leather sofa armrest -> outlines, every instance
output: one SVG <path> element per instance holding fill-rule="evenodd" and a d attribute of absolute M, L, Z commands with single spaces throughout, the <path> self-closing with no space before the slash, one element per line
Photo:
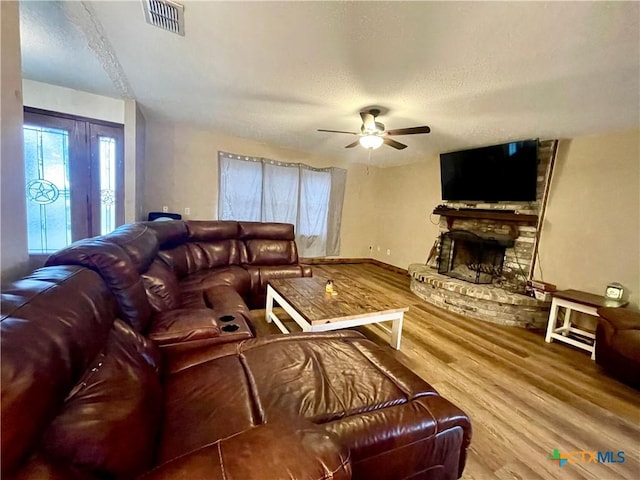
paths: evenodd
<path fill-rule="evenodd" d="M 615 331 L 631 329 L 640 329 L 640 312 L 629 308 L 601 307 L 596 310 L 602 321 L 606 321 L 611 327 Z"/>
<path fill-rule="evenodd" d="M 349 452 L 343 447 L 327 432 L 304 420 L 296 422 L 277 422 L 261 425 L 233 436 L 216 442 L 160 465 L 140 478 L 146 480 L 167 480 L 188 478 L 237 480 L 253 478 L 315 480 L 327 479 L 338 480 L 351 478 L 351 468 Z"/>
<path fill-rule="evenodd" d="M 599 316 L 596 332 L 596 359 L 598 355 L 598 342 L 602 343 L 603 341 L 609 344 L 614 336 L 621 330 L 640 329 L 640 312 L 625 308 L 601 307 L 596 310 Z"/>

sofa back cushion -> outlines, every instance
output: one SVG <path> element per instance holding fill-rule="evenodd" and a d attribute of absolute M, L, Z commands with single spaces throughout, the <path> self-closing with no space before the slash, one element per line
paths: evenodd
<path fill-rule="evenodd" d="M 238 222 L 234 221 L 187 221 L 185 222 L 188 232 L 188 240 L 191 242 L 207 242 L 232 239 L 238 238 Z"/>
<path fill-rule="evenodd" d="M 180 307 L 180 292 L 177 277 L 165 262 L 159 258 L 156 258 L 145 273 L 141 274 L 143 282 L 151 308 L 157 312 L 176 309 Z"/>
<path fill-rule="evenodd" d="M 138 223 L 122 225 L 110 233 L 102 237 L 103 239 L 114 243 L 118 245 L 127 253 L 138 273 L 142 273 L 147 270 L 155 258 L 159 249 L 158 242 L 155 232 L 145 225 Z"/>
<path fill-rule="evenodd" d="M 239 265 L 241 261 L 240 246 L 237 239 L 238 233 L 238 222 L 232 221 L 188 221 L 183 223 L 186 232 L 183 237 L 180 229 L 172 224 L 181 222 L 155 222 L 169 224 L 166 228 L 153 226 L 152 229 L 156 230 L 161 239 L 161 249 L 158 254 L 180 279 L 203 270 L 232 265 Z"/>
<path fill-rule="evenodd" d="M 158 255 L 169 267 L 179 279 L 183 278 L 189 274 L 189 260 L 190 256 L 188 242 L 168 249 L 159 251 Z"/>
<path fill-rule="evenodd" d="M 278 240 L 251 239 L 245 241 L 246 249 L 246 259 L 245 263 L 252 265 L 262 265 L 266 266 L 279 265 L 288 265 L 297 263 L 298 258 L 296 245 L 294 241 Z"/>
<path fill-rule="evenodd" d="M 239 230 L 239 238 L 243 240 L 255 239 L 274 240 L 295 240 L 294 227 L 292 224 L 285 223 L 265 222 L 239 222 L 238 228 Z"/>
<path fill-rule="evenodd" d="M 238 222 L 232 221 L 186 221 L 190 241 L 187 245 L 187 273 L 192 274 L 202 270 L 231 265 L 236 265 L 240 263 L 240 256 L 237 239 L 238 235 Z"/>
<path fill-rule="evenodd" d="M 140 224 L 146 226 L 154 232 L 158 241 L 160 249 L 169 249 L 186 242 L 189 234 L 185 222 L 181 220 L 173 220 L 171 221 L 158 221 L 140 222 Z"/>
<path fill-rule="evenodd" d="M 179 279 L 187 276 L 203 270 L 232 265 L 239 265 L 241 262 L 241 251 L 238 240 L 233 239 L 205 242 L 191 242 L 166 250 L 161 250 L 158 255 L 171 269 Z"/>
<path fill-rule="evenodd" d="M 188 260 L 187 264 L 188 274 L 196 273 L 201 270 L 232 265 L 236 265 L 240 263 L 240 251 L 238 247 L 238 241 L 234 239 L 228 239 L 228 240 L 188 243 Z"/>
<path fill-rule="evenodd" d="M 150 318 L 151 310 L 141 277 L 130 256 L 117 244 L 102 237 L 83 239 L 74 243 L 70 246 L 51 255 L 46 262 L 46 266 L 59 265 L 79 265 L 93 270 L 99 274 L 110 289 L 117 300 L 120 317 L 139 331 L 145 331 Z"/>
<path fill-rule="evenodd" d="M 239 237 L 242 241 L 241 262 L 252 265 L 289 265 L 298 263 L 298 254 L 295 239 L 294 228 L 293 224 L 261 222 L 239 222 Z"/>
<path fill-rule="evenodd" d="M 12 284 L 3 285 L 0 322 L 1 408 L 1 434 L 2 477 L 15 470 L 33 449 L 43 430 L 55 416 L 68 393 L 103 347 L 115 317 L 115 301 L 110 291 L 97 273 L 79 266 L 59 266 L 38 269 L 27 277 Z"/>
<path fill-rule="evenodd" d="M 68 395 L 61 410 L 43 434 L 42 447 L 48 457 L 56 459 L 63 463 L 82 467 L 94 472 L 101 478 L 130 478 L 150 468 L 153 461 L 161 415 L 162 397 L 159 376 L 159 354 L 156 346 L 120 320 L 116 320 L 103 348 Z"/>

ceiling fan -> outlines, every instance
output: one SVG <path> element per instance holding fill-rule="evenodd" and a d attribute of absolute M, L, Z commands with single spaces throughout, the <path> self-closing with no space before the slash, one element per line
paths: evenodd
<path fill-rule="evenodd" d="M 380 147 L 383 143 L 399 150 L 406 148 L 408 146 L 390 138 L 390 136 L 420 134 L 425 134 L 430 132 L 430 127 L 426 126 L 422 126 L 389 130 L 385 130 L 385 126 L 381 123 L 376 121 L 376 117 L 380 114 L 380 109 L 372 109 L 360 113 L 362 120 L 362 125 L 359 133 L 324 129 L 318 129 L 318 132 L 341 133 L 359 136 L 359 139 L 344 148 L 353 148 L 359 144 L 368 149 L 375 149 Z"/>

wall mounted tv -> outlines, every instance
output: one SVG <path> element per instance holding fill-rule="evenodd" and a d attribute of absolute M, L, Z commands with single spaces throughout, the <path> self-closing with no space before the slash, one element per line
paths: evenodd
<path fill-rule="evenodd" d="M 493 146 L 440 154 L 442 200 L 495 202 L 502 201 L 534 201 L 536 197 L 538 140 L 525 140 Z"/>

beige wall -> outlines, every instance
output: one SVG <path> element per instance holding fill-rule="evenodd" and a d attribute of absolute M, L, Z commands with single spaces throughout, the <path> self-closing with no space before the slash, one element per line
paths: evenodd
<path fill-rule="evenodd" d="M 540 258 L 544 280 L 556 284 L 562 289 L 572 288 L 602 295 L 607 284 L 616 281 L 623 284 L 630 294 L 629 300 L 637 307 L 640 301 L 640 131 L 634 130 L 603 135 L 583 137 L 561 142 L 540 242 Z M 536 277 L 540 278 L 540 270 L 536 268 Z"/>
<path fill-rule="evenodd" d="M 144 173 L 145 131 L 145 120 L 135 100 L 124 100 L 124 138 L 125 144 L 124 175 L 125 179 L 124 204 L 124 216 L 125 224 L 145 219 L 142 214 L 143 207 Z"/>
<path fill-rule="evenodd" d="M 166 205 L 170 212 L 180 213 L 186 219 L 216 219 L 218 204 L 218 164 L 217 155 L 219 150 L 242 155 L 264 157 L 282 161 L 303 163 L 317 167 L 337 166 L 348 170 L 341 238 L 341 257 L 358 257 L 369 256 L 368 246 L 373 242 L 376 221 L 373 215 L 373 205 L 375 193 L 371 179 L 375 174 L 375 168 L 357 164 L 344 164 L 338 159 L 315 156 L 254 141 L 180 125 L 147 121 L 146 131 L 145 196 L 145 211 L 159 211 Z M 190 215 L 185 215 L 184 208 L 190 208 Z"/>
<path fill-rule="evenodd" d="M 125 124 L 125 105 L 123 100 L 90 93 L 82 91 L 25 79 L 23 79 L 24 105 L 26 106 L 102 120 L 121 124 Z"/>
<path fill-rule="evenodd" d="M 136 144 L 135 189 L 135 220 L 146 220 L 146 215 L 144 209 L 145 168 L 146 131 L 146 120 L 138 105 L 136 105 L 136 119 L 135 140 Z"/>
<path fill-rule="evenodd" d="M 23 136 L 22 132 L 23 116 L 21 73 L 21 59 L 18 3 L 2 1 L 0 5 L 1 87 L 0 130 L 1 137 L 0 160 L 1 193 L 0 258 L 1 278 L 3 282 L 18 277 L 27 271 L 28 267 L 26 220 L 25 176 L 23 154 Z"/>
<path fill-rule="evenodd" d="M 434 242 L 439 234 L 438 217 L 431 214 L 435 206 L 441 203 L 439 158 L 434 156 L 417 163 L 405 166 L 381 169 L 377 175 L 375 212 L 377 228 L 373 255 L 375 259 L 406 269 L 410 263 L 424 263 Z M 390 250 L 389 256 L 386 250 Z"/>

